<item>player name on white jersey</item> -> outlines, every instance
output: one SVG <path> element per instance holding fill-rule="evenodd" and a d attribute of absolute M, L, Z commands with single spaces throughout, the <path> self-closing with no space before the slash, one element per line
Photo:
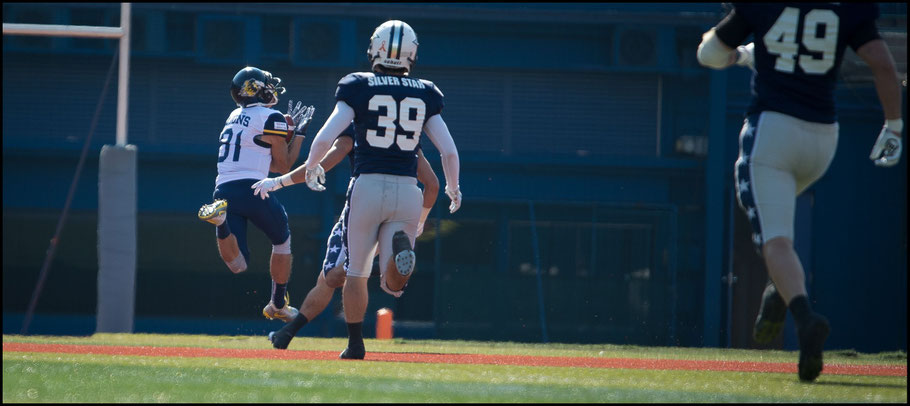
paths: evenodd
<path fill-rule="evenodd" d="M 418 80 L 415 80 L 407 78 L 392 76 L 373 76 L 368 78 L 368 86 L 372 87 L 377 86 L 401 86 L 422 89 L 426 87 L 423 83 Z"/>
<path fill-rule="evenodd" d="M 240 124 L 246 127 L 248 127 L 250 122 L 250 116 L 242 114 L 239 115 L 235 117 L 227 119 L 226 125 L 235 124 Z"/>

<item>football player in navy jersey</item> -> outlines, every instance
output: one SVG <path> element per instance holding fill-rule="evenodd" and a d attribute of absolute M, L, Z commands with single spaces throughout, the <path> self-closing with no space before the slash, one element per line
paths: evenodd
<path fill-rule="evenodd" d="M 324 310 L 331 300 L 335 289 L 343 286 L 345 279 L 345 272 L 343 265 L 347 257 L 347 249 L 342 239 L 344 227 L 343 220 L 350 207 L 345 205 L 339 218 L 332 230 L 328 239 L 326 253 L 316 284 L 307 294 L 295 319 L 284 325 L 280 330 L 269 333 L 269 339 L 276 349 L 286 349 L 297 332 Z M 424 185 L 422 199 L 424 212 L 429 213 L 435 202 L 439 187 L 439 181 L 428 161 L 424 157 L 422 151 L 418 150 L 417 180 Z M 353 154 L 354 134 L 352 124 L 335 140 L 332 147 L 322 160 L 320 164 L 327 173 L 347 156 L 353 169 Z M 275 182 L 274 177 L 255 183 L 256 194 L 262 194 L 263 185 L 270 181 Z M 385 281 L 381 280 L 380 285 L 383 290 L 396 297 L 401 297 L 402 290 L 393 292 L 386 287 Z M 305 182 L 305 171 L 301 170 L 294 173 L 298 178 L 294 182 L 301 183 Z M 423 227 L 422 221 L 418 226 L 417 237 L 421 235 Z M 425 220 L 426 216 L 422 214 L 421 221 Z"/>
<path fill-rule="evenodd" d="M 804 272 L 793 246 L 793 227 L 796 197 L 824 175 L 835 154 L 838 132 L 834 95 L 837 75 L 846 47 L 850 46 L 871 68 L 884 115 L 884 124 L 869 156 L 877 166 L 890 167 L 899 162 L 902 149 L 901 134 L 903 128 L 900 83 L 892 56 L 876 27 L 878 9 L 874 3 L 775 3 L 771 4 L 737 4 L 719 24 L 705 33 L 697 51 L 697 58 L 702 65 L 720 70 L 734 64 L 753 68 L 752 99 L 740 136 L 740 153 L 735 168 L 737 199 L 749 218 L 753 229 L 753 240 L 765 260 L 772 283 L 765 290 L 753 333 L 758 342 L 769 342 L 781 331 L 788 307 L 796 322 L 800 349 L 798 375 L 802 381 L 814 381 L 823 367 L 822 350 L 830 329 L 828 321 L 811 309 L 807 295 Z M 751 34 L 754 42 L 740 46 Z"/>
<path fill-rule="evenodd" d="M 440 114 L 443 107 L 443 94 L 432 82 L 408 76 L 417 59 L 417 36 L 413 29 L 402 21 L 392 20 L 379 25 L 371 36 L 368 54 L 373 71 L 348 74 L 340 80 L 335 94 L 337 102 L 334 110 L 314 140 L 304 167 L 306 184 L 313 190 L 323 191 L 324 171 L 320 163 L 333 141 L 353 120 L 355 129 L 353 178 L 349 186 L 347 203 L 350 210 L 343 219 L 343 240 L 348 250 L 348 257 L 345 262 L 346 278 L 343 289 L 343 302 L 349 337 L 348 347 L 339 356 L 344 359 L 363 359 L 365 355 L 362 334 L 362 326 L 368 300 L 367 282 L 374 253 L 377 248 L 383 288 L 394 292 L 402 289 L 413 271 L 416 259 L 413 248 L 418 228 L 428 213 L 427 208 L 421 209 L 421 193 L 416 183 L 420 134 L 424 131 L 441 154 L 443 170 L 446 181 L 445 192 L 451 200 L 449 209 L 452 214 L 461 206 L 458 152 L 446 125 Z M 293 176 L 287 173 L 266 185 L 265 192 L 295 183 Z"/>
<path fill-rule="evenodd" d="M 284 208 L 276 198 L 262 199 L 255 197 L 250 188 L 251 184 L 266 177 L 269 172 L 287 173 L 298 157 L 306 129 L 314 110 L 312 106 L 303 107 L 299 101 L 295 107 L 290 102 L 288 112 L 294 124 L 290 126 L 282 113 L 272 108 L 278 101 L 278 95 L 284 92 L 279 79 L 268 72 L 254 67 L 246 67 L 238 72 L 232 80 L 231 95 L 238 107 L 231 112 L 219 137 L 218 173 L 213 197 L 215 201 L 200 208 L 198 217 L 216 226 L 216 239 L 220 255 L 233 273 L 246 271 L 250 253 L 247 247 L 246 234 L 248 220 L 265 233 L 273 244 L 270 266 L 272 281 L 272 298 L 262 311 L 265 317 L 290 322 L 299 312 L 289 305 L 286 287 L 290 274 L 292 260 L 288 219 Z M 286 139 L 292 131 L 295 135 L 289 145 Z"/>

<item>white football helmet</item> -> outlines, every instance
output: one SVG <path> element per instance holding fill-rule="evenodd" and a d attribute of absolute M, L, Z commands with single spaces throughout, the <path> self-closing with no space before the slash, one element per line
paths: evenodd
<path fill-rule="evenodd" d="M 403 69 L 410 72 L 417 59 L 417 51 L 418 43 L 416 33 L 407 23 L 399 20 L 389 20 L 376 28 L 370 39 L 370 45 L 368 49 L 368 56 L 373 67 L 380 65 L 393 69 Z"/>

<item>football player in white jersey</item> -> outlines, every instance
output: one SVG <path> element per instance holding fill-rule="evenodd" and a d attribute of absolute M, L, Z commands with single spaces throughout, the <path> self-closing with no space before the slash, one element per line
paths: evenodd
<path fill-rule="evenodd" d="M 343 289 L 343 303 L 349 338 L 348 346 L 339 357 L 345 359 L 363 359 L 365 355 L 362 327 L 368 301 L 367 282 L 374 254 L 378 248 L 380 271 L 386 286 L 393 291 L 400 290 L 413 271 L 416 257 L 413 248 L 422 213 L 417 178 L 419 139 L 424 131 L 440 153 L 446 183 L 445 192 L 451 200 L 449 209 L 452 214 L 459 209 L 462 199 L 459 184 L 460 165 L 456 146 L 441 114 L 443 107 L 443 94 L 433 82 L 409 76 L 416 61 L 418 44 L 416 33 L 408 24 L 398 20 L 390 20 L 377 27 L 370 39 L 368 53 L 373 71 L 352 73 L 341 79 L 336 90 L 336 105 L 334 110 L 314 140 L 306 164 L 260 188 L 266 192 L 295 183 L 294 174 L 304 170 L 307 186 L 316 191 L 324 191 L 324 169 L 319 165 L 337 137 L 354 120 L 354 174 L 348 193 L 349 214 L 343 219 L 343 240 L 348 251 L 345 267 L 346 277 Z"/>
<path fill-rule="evenodd" d="M 313 106 L 303 107 L 299 101 L 295 107 L 289 102 L 288 120 L 281 112 L 272 108 L 278 101 L 278 95 L 284 93 L 284 88 L 280 86 L 280 79 L 267 72 L 254 67 L 245 67 L 234 76 L 231 87 L 231 96 L 238 106 L 228 117 L 219 138 L 218 173 L 213 197 L 215 201 L 200 208 L 198 215 L 200 219 L 216 225 L 216 239 L 220 255 L 232 272 L 239 273 L 247 269 L 250 254 L 247 246 L 246 235 L 248 220 L 265 233 L 273 245 L 270 263 L 272 283 L 272 298 L 263 310 L 263 315 L 269 319 L 292 320 L 299 312 L 290 306 L 286 287 L 290 274 L 292 261 L 290 231 L 286 211 L 276 197 L 261 198 L 254 195 L 250 188 L 253 183 L 268 176 L 268 172 L 287 173 L 298 157 L 306 129 L 314 110 Z M 292 140 L 288 143 L 288 137 L 293 134 Z"/>

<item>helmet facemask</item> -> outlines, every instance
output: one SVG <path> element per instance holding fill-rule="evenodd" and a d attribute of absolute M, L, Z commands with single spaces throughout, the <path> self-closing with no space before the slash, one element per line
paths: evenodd
<path fill-rule="evenodd" d="M 232 80 L 231 89 L 231 95 L 236 104 L 240 107 L 263 106 L 270 107 L 278 103 L 278 95 L 285 93 L 285 88 L 281 86 L 281 78 L 273 77 L 270 72 L 253 67 L 248 66 L 237 73 Z"/>
<path fill-rule="evenodd" d="M 284 94 L 286 90 L 283 86 L 280 85 L 281 81 L 280 77 L 274 77 L 269 71 L 264 71 L 268 81 L 261 90 L 262 94 L 259 99 L 263 106 L 270 107 L 278 103 L 279 100 L 278 95 Z"/>

